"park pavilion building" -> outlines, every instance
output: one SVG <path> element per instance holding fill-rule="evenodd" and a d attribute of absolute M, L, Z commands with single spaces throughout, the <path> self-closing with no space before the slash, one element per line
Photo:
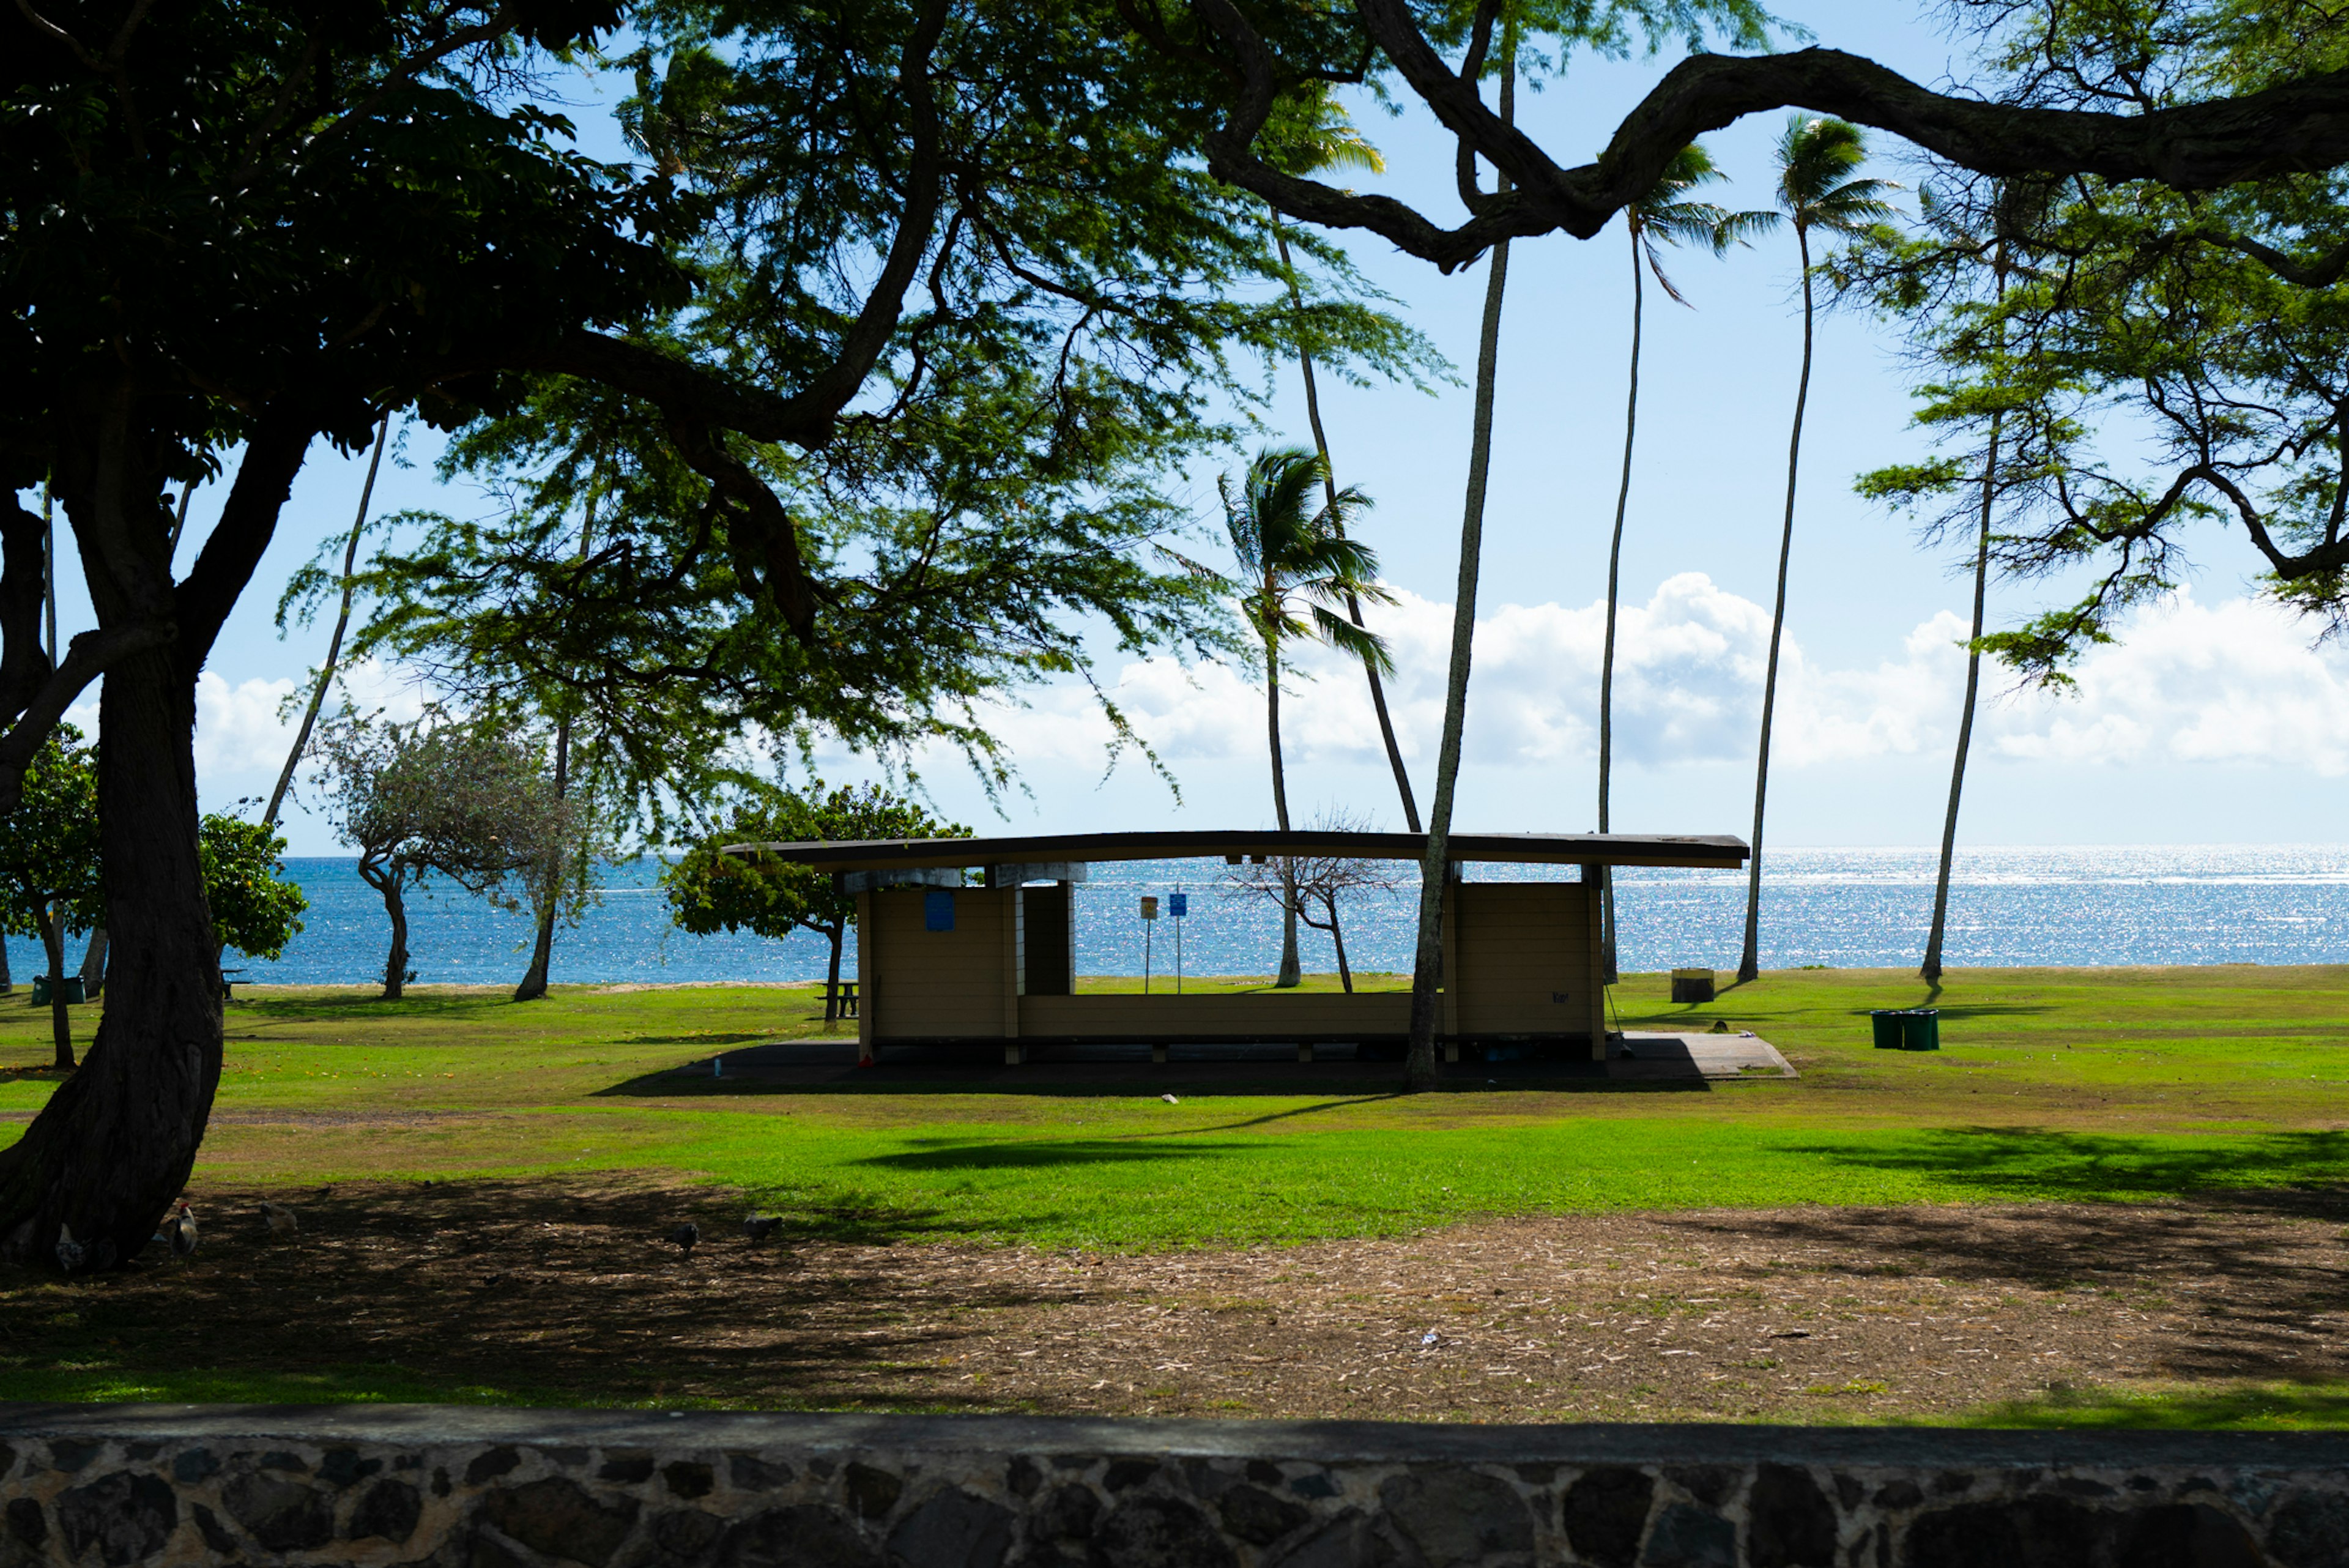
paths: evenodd
<path fill-rule="evenodd" d="M 1008 837 L 740 844 L 724 846 L 730 856 L 778 858 L 831 872 L 857 902 L 858 1038 L 865 1058 L 892 1044 L 1000 1045 L 1012 1064 L 1037 1044 L 1147 1042 L 1161 1057 L 1168 1044 L 1295 1043 L 1306 1060 L 1316 1044 L 1349 1043 L 1373 1051 L 1408 1038 L 1410 993 L 1301 991 L 1195 994 L 1080 993 L 1075 972 L 1077 901 L 1071 892 L 1094 862 L 1175 859 L 1268 860 L 1286 856 L 1421 862 L 1423 834 L 1319 831 L 1169 831 Z M 1604 1060 L 1608 1033 L 1601 947 L 1600 896 L 1609 869 L 1621 866 L 1737 869 L 1749 853 L 1737 837 L 1608 835 L 1453 834 L 1444 898 L 1442 1007 L 1436 1033 L 1452 1060 L 1464 1042 L 1526 1042 L 1565 1060 Z M 1553 880 L 1464 880 L 1462 867 L 1488 862 L 1557 867 Z"/>

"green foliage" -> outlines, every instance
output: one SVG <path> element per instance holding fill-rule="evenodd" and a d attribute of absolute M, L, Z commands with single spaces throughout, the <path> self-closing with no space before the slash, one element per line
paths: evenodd
<path fill-rule="evenodd" d="M 47 936 L 52 909 L 67 929 L 88 929 L 102 919 L 104 896 L 95 748 L 84 746 L 78 728 L 61 722 L 43 743 L 27 770 L 21 802 L 16 810 L 0 816 L 0 929 L 15 935 Z"/>
<path fill-rule="evenodd" d="M 207 814 L 201 824 L 199 852 L 207 898 L 220 943 L 249 956 L 274 961 L 304 926 L 300 916 L 309 906 L 299 886 L 281 878 L 285 840 L 273 826 L 222 814 Z"/>
<path fill-rule="evenodd" d="M 664 871 L 662 882 L 674 923 L 697 936 L 745 930 L 777 940 L 800 929 L 834 938 L 855 922 L 855 896 L 836 890 L 831 873 L 759 856 L 746 857 L 720 853 L 730 844 L 970 836 L 969 828 L 933 819 L 916 805 L 874 785 L 825 787 L 820 779 L 803 792 L 785 790 L 734 812 L 724 826 Z"/>
<path fill-rule="evenodd" d="M 931 742 L 961 750 L 992 788 L 1009 782 L 1010 761 L 978 718 L 980 705 L 1040 679 L 1090 675 L 1097 649 L 1216 657 L 1231 640 L 1214 587 L 1171 552 L 1189 519 L 1160 487 L 1182 461 L 1231 434 L 1218 410 L 1261 401 L 1265 365 L 1302 345 L 1341 374 L 1419 379 L 1442 364 L 1423 337 L 1391 317 L 1327 240 L 1300 234 L 1284 263 L 1256 204 L 1204 173 L 1198 148 L 1215 116 L 1165 88 L 1105 0 L 1054 0 L 1044 7 L 676 4 L 645 9 L 623 124 L 708 219 L 680 252 L 698 281 L 695 306 L 642 340 L 734 379 L 788 388 L 821 382 L 859 341 L 878 347 L 862 391 L 821 442 L 683 444 L 660 407 L 572 380 L 539 379 L 517 409 L 464 430 L 443 467 L 485 483 L 502 504 L 487 519 L 412 516 L 421 539 L 378 557 L 362 584 L 378 606 L 354 649 L 414 659 L 465 701 L 577 714 L 588 761 L 661 836 L 669 812 L 750 782 L 760 743 L 804 755 L 818 734 L 901 759 Z M 901 315 L 874 314 L 874 279 L 911 256 Z M 917 98 L 902 79 L 907 51 L 935 21 L 929 81 Z M 730 463 L 781 502 L 780 520 L 714 474 Z M 1122 714 L 1102 698 L 1120 746 L 1133 741 Z M 594 548 L 575 547 L 592 511 Z"/>
<path fill-rule="evenodd" d="M 1625 207 L 1625 216 L 1640 259 L 1643 259 L 1661 287 L 1677 303 L 1688 304 L 1661 265 L 1661 247 L 1687 244 L 1704 245 L 1719 257 L 1732 246 L 1767 230 L 1775 221 L 1772 214 L 1754 212 L 1735 213 L 1693 197 L 1694 191 L 1726 179 L 1701 143 L 1693 143 L 1676 153 L 1650 195 Z"/>
<path fill-rule="evenodd" d="M 1319 455 L 1301 448 L 1267 448 L 1254 458 L 1236 485 L 1229 475 L 1217 476 L 1227 534 L 1240 567 L 1241 615 L 1263 643 L 1271 677 L 1277 680 L 1281 641 L 1311 637 L 1388 673 L 1393 667 L 1384 641 L 1340 613 L 1350 598 L 1391 605 L 1393 596 L 1377 584 L 1377 553 L 1348 535 L 1348 528 L 1371 503 L 1350 485 L 1318 509 L 1312 506 L 1325 482 L 1326 470 Z"/>
<path fill-rule="evenodd" d="M 1982 641 L 2028 680 L 2060 684 L 2085 649 L 2113 640 L 2126 614 L 2177 589 L 2193 532 L 2214 524 L 2239 526 L 2258 555 L 2264 588 L 2329 634 L 2349 623 L 2349 529 L 2344 529 L 2344 410 L 2349 408 L 2349 180 L 2338 172 L 2276 177 L 2195 194 L 2097 181 L 1996 181 L 1942 169 L 1927 192 L 1917 233 L 1878 247 L 1844 278 L 1902 321 L 1924 366 L 1920 413 L 1948 461 L 1886 469 L 1862 479 L 1861 491 L 1910 511 L 1934 536 L 1977 499 L 1992 420 L 2000 431 L 1992 560 L 2011 576 L 2087 576 L 2086 592 Z M 2053 109 L 2161 106 L 2349 65 L 2349 18 L 2330 8 L 2252 6 L 2237 0 L 2114 0 L 2023 16 L 1988 11 L 1990 52 L 2011 99 Z"/>
<path fill-rule="evenodd" d="M 66 411 L 88 396 L 89 358 L 133 343 L 152 385 L 142 411 L 166 473 L 184 481 L 214 472 L 273 399 L 299 395 L 320 428 L 344 447 L 364 444 L 378 417 L 378 399 L 404 400 L 455 357 L 543 343 L 585 321 L 620 321 L 683 297 L 683 275 L 660 244 L 679 219 L 663 187 L 566 150 L 567 122 L 518 92 L 532 54 L 614 26 L 619 8 L 605 0 L 554 0 L 519 15 L 411 1 L 327 9 L 287 0 L 198 0 L 130 11 L 126 21 L 76 6 L 55 13 L 67 32 L 92 30 L 78 49 L 12 19 L 0 90 L 0 202 L 11 215 L 0 285 L 0 346 L 14 371 L 0 401 L 11 489 L 39 481 Z M 433 400 L 428 418 L 450 420 L 494 389 L 476 381 L 462 395 Z"/>
<path fill-rule="evenodd" d="M 568 837 L 569 803 L 556 800 L 543 769 L 543 737 L 512 731 L 495 719 L 455 720 L 438 711 L 404 724 L 346 711 L 322 725 L 314 745 L 324 764 L 331 819 L 339 837 L 359 852 L 358 874 L 380 891 L 439 877 L 509 909 L 516 905 L 508 878 L 558 854 Z"/>

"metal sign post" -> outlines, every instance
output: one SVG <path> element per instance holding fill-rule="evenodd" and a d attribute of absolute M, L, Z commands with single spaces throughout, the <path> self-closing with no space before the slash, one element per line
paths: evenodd
<path fill-rule="evenodd" d="M 1143 896 L 1140 900 L 1140 915 L 1143 924 L 1145 943 L 1143 994 L 1149 994 L 1151 979 L 1151 932 L 1159 914 L 1159 899 L 1154 896 Z"/>
<path fill-rule="evenodd" d="M 1169 913 L 1174 922 L 1177 967 L 1176 976 L 1178 995 L 1182 994 L 1184 975 L 1183 952 L 1183 922 L 1187 914 L 1187 896 L 1179 887 L 1168 898 Z"/>

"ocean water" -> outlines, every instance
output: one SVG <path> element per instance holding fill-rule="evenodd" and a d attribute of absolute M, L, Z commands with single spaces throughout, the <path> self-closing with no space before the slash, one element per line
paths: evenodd
<path fill-rule="evenodd" d="M 1955 867 L 1945 961 L 1953 966 L 2349 962 L 2349 845 L 1980 848 L 1961 852 Z M 1763 878 L 1763 965 L 1907 966 L 1920 956 L 1938 857 L 1928 848 L 1773 850 Z M 556 937 L 555 981 L 665 982 L 807 980 L 824 973 L 825 944 L 803 933 L 781 943 L 746 936 L 693 937 L 669 925 L 655 860 L 614 867 L 600 906 Z M 1181 925 L 1181 964 L 1189 974 L 1269 973 L 1278 959 L 1278 918 L 1268 903 L 1222 891 L 1220 861 L 1102 863 L 1078 892 L 1079 971 L 1087 973 L 1140 974 L 1146 959 L 1139 896 L 1187 890 L 1191 915 Z M 1741 940 L 1744 874 L 1634 867 L 1617 876 L 1623 968 L 1637 971 L 1694 964 L 1733 969 Z M 347 858 L 288 860 L 286 868 L 311 899 L 305 929 L 277 963 L 230 957 L 247 982 L 362 983 L 380 981 L 389 933 L 382 905 Z M 512 983 L 528 961 L 529 921 L 453 889 L 410 898 L 411 962 L 420 982 Z M 1349 960 L 1358 971 L 1407 970 L 1417 885 L 1406 867 L 1400 887 L 1342 905 Z M 1176 923 L 1164 919 L 1147 932 L 1153 972 L 1174 972 Z M 20 981 L 43 968 L 36 942 L 8 939 L 9 969 Z M 1474 879 L 1546 879 L 1558 868 L 1475 865 L 1465 872 Z M 1307 929 L 1302 955 L 1309 970 L 1335 970 L 1330 938 Z"/>

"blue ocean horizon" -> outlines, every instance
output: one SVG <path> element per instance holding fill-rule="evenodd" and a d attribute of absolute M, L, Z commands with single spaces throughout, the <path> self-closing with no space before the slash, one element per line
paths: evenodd
<path fill-rule="evenodd" d="M 1945 961 L 1951 966 L 2349 963 L 2349 845 L 2266 845 L 1963 849 L 1956 858 Z M 1919 961 L 1930 909 L 1936 853 L 1916 848 L 1792 848 L 1769 852 L 1763 882 L 1763 966 L 1900 967 Z M 747 935 L 691 936 L 671 925 L 658 879 L 663 863 L 647 857 L 609 868 L 599 905 L 556 936 L 552 975 L 556 982 L 706 983 L 821 980 L 826 944 L 805 932 L 779 942 Z M 1182 965 L 1192 974 L 1269 974 L 1278 957 L 1278 915 L 1263 899 L 1231 897 L 1220 888 L 1220 861 L 1097 864 L 1077 895 L 1080 972 L 1138 975 L 1145 963 L 1139 896 L 1188 890 L 1190 915 L 1181 927 Z M 1741 938 L 1745 879 L 1742 873 L 1633 867 L 1617 877 L 1622 968 L 1634 972 L 1692 965 L 1733 968 Z M 381 981 L 389 930 L 381 902 L 347 857 L 305 857 L 285 862 L 310 901 L 305 929 L 276 962 L 229 956 L 245 983 L 368 984 Z M 409 900 L 411 959 L 419 983 L 512 984 L 529 959 L 530 920 L 450 888 L 428 886 Z M 1405 866 L 1402 886 L 1343 905 L 1349 962 L 1361 971 L 1409 968 L 1416 879 Z M 1163 919 L 1150 934 L 1152 970 L 1171 975 L 1175 962 L 1175 923 Z M 21 982 L 45 968 L 36 941 L 8 939 L 9 972 Z M 1465 871 L 1474 879 L 1546 879 L 1556 868 L 1479 864 Z M 1302 956 L 1309 971 L 1335 971 L 1330 938 L 1308 929 Z M 82 957 L 78 940 L 68 950 L 69 971 Z M 843 967 L 854 973 L 854 935 Z"/>

